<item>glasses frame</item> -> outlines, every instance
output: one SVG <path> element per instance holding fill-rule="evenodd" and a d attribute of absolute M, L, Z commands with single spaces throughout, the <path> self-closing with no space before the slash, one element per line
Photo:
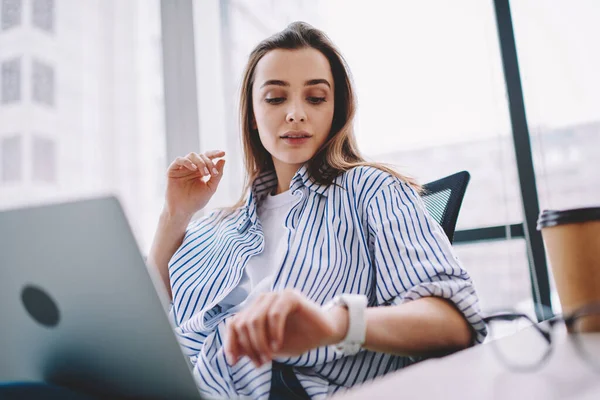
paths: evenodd
<path fill-rule="evenodd" d="M 595 302 L 584 306 L 565 316 L 557 316 L 539 323 L 536 322 L 526 314 L 512 311 L 503 311 L 484 317 L 483 320 L 487 325 L 494 321 L 512 321 L 523 318 L 530 322 L 532 326 L 548 343 L 548 349 L 538 362 L 528 365 L 517 365 L 508 361 L 497 345 L 494 344 L 495 340 L 490 343 L 494 349 L 495 353 L 505 365 L 514 370 L 524 372 L 532 372 L 538 370 L 549 358 L 553 352 L 553 336 L 555 328 L 558 324 L 563 323 L 566 327 L 568 332 L 574 333 L 569 335 L 569 339 L 573 341 L 578 354 L 586 363 L 589 366 L 600 373 L 600 363 L 593 360 L 583 346 L 581 336 L 575 333 L 575 327 L 576 322 L 583 317 L 593 315 L 600 317 L 600 302 Z M 548 307 L 541 306 L 549 310 Z"/>

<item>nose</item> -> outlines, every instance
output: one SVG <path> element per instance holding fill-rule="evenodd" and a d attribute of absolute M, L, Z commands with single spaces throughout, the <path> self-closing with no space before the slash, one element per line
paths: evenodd
<path fill-rule="evenodd" d="M 293 104 L 290 104 L 290 108 L 287 113 L 286 119 L 288 123 L 301 122 L 306 122 L 306 114 L 304 108 L 302 104 L 297 102 L 293 102 Z"/>

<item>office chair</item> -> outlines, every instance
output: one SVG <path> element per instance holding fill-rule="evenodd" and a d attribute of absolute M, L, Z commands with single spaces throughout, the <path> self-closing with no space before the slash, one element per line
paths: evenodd
<path fill-rule="evenodd" d="M 442 227 L 452 244 L 458 216 L 470 177 L 469 171 L 462 171 L 423 185 L 423 189 L 422 198 L 428 211 L 431 215 Z"/>

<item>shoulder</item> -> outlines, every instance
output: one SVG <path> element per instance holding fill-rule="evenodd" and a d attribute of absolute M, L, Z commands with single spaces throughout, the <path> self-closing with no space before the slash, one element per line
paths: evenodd
<path fill-rule="evenodd" d="M 359 204 L 369 204 L 375 197 L 383 195 L 391 189 L 398 190 L 402 192 L 415 192 L 410 185 L 391 173 L 373 166 L 358 166 L 347 171 L 342 174 L 336 179 L 335 183 L 349 194 L 354 197 Z"/>
<path fill-rule="evenodd" d="M 370 185 L 389 185 L 396 179 L 393 175 L 381 169 L 371 166 L 358 166 L 346 171 L 336 178 L 336 183 L 345 189 L 354 191 Z"/>

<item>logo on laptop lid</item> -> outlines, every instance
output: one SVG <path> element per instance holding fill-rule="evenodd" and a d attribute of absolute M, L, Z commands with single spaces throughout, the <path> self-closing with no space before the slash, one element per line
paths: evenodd
<path fill-rule="evenodd" d="M 36 286 L 28 285 L 22 290 L 21 299 L 26 310 L 31 317 L 38 323 L 47 327 L 54 327 L 59 324 L 60 314 L 56 302 L 42 289 Z"/>

